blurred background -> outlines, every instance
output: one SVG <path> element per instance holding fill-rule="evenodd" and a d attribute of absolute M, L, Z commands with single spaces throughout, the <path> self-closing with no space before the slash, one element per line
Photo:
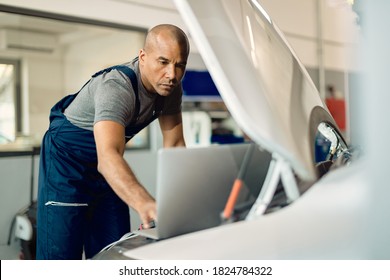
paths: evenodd
<path fill-rule="evenodd" d="M 97 71 L 109 66 L 126 62 L 137 56 L 148 29 L 156 24 L 165 23 L 175 24 L 188 31 L 172 0 L 56 0 L 46 1 L 0 0 L 0 206 L 0 259 L 18 258 L 19 244 L 10 237 L 10 228 L 15 214 L 36 199 L 40 141 L 49 124 L 48 119 L 49 110 L 61 97 L 75 92 Z M 362 68 L 360 58 L 361 22 L 360 5 L 358 1 L 334 0 L 261 0 L 260 2 L 281 30 L 312 78 L 321 96 L 350 144 L 358 146 L 364 142 L 361 111 L 364 101 L 357 96 L 361 94 L 361 76 Z M 183 112 L 186 142 L 189 147 L 245 142 L 245 136 L 230 115 L 219 94 L 195 45 L 188 33 L 191 43 L 191 51 L 186 74 L 183 81 L 184 92 L 183 103 Z M 155 190 L 156 152 L 161 146 L 161 136 L 157 122 L 129 142 L 125 156 L 137 175 L 154 195 Z M 138 221 L 136 216 L 132 221 L 137 227 Z"/>

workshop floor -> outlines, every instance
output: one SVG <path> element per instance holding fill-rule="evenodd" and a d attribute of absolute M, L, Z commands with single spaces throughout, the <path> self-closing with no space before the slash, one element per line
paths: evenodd
<path fill-rule="evenodd" d="M 20 246 L 18 242 L 15 242 L 10 245 L 11 246 L 5 245 L 0 245 L 0 259 L 3 260 L 19 260 Z"/>

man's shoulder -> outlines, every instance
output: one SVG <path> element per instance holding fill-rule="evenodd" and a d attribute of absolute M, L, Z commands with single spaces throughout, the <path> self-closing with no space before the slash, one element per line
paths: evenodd
<path fill-rule="evenodd" d="M 128 62 L 122 64 L 120 65 L 126 66 L 133 70 L 137 75 L 139 71 L 138 72 L 139 67 L 138 69 L 139 60 L 138 62 L 138 57 L 135 57 L 135 58 Z"/>

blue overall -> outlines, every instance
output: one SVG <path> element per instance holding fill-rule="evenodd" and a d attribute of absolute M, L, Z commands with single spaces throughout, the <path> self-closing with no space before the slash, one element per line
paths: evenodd
<path fill-rule="evenodd" d="M 64 97 L 51 109 L 50 118 L 50 126 L 43 139 L 41 148 L 39 178 L 37 226 L 37 259 L 81 259 L 84 250 L 86 258 L 91 258 L 107 245 L 117 240 L 130 230 L 130 218 L 128 206 L 117 196 L 97 169 L 97 153 L 93 132 L 77 127 L 69 122 L 62 112 L 71 103 L 78 93 Z M 126 141 L 130 140 L 134 135 L 158 117 L 162 110 L 161 100 L 155 103 L 155 113 L 149 121 L 140 125 L 133 125 L 139 112 L 139 103 L 137 77 L 133 70 L 125 66 L 115 66 L 103 70 L 92 76 L 94 77 L 117 68 L 130 78 L 136 97 L 136 116 L 126 128 Z"/>

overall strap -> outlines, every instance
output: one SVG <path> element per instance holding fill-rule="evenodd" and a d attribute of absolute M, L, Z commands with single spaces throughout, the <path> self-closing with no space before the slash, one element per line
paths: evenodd
<path fill-rule="evenodd" d="M 130 80 L 135 94 L 135 110 L 134 119 L 131 121 L 134 122 L 137 118 L 139 114 L 140 106 L 140 104 L 138 90 L 138 80 L 134 70 L 126 66 L 122 65 L 118 65 L 110 67 L 109 67 L 102 70 L 92 75 L 92 78 L 96 77 L 104 73 L 110 72 L 112 69 L 118 70 L 125 74 Z"/>
<path fill-rule="evenodd" d="M 155 103 L 153 115 L 156 115 L 157 118 L 161 113 L 163 111 L 164 105 L 164 100 L 165 100 L 163 96 L 157 95 L 157 97 Z"/>
<path fill-rule="evenodd" d="M 130 125 L 126 126 L 126 142 L 128 141 L 135 135 L 140 131 L 147 126 L 153 121 L 159 117 L 163 110 L 164 106 L 164 102 L 165 98 L 159 95 L 158 95 L 154 104 L 154 108 L 153 115 L 150 119 L 143 123 L 138 125 L 135 124 L 137 120 L 139 113 L 140 109 L 140 105 L 138 89 L 138 82 L 137 77 L 133 69 L 123 65 L 116 65 L 118 66 L 113 66 L 102 70 L 94 74 L 91 78 L 101 75 L 101 74 L 109 72 L 114 69 L 118 70 L 122 72 L 128 76 L 132 84 L 134 90 L 136 101 L 136 105 L 134 117 L 131 121 Z"/>

